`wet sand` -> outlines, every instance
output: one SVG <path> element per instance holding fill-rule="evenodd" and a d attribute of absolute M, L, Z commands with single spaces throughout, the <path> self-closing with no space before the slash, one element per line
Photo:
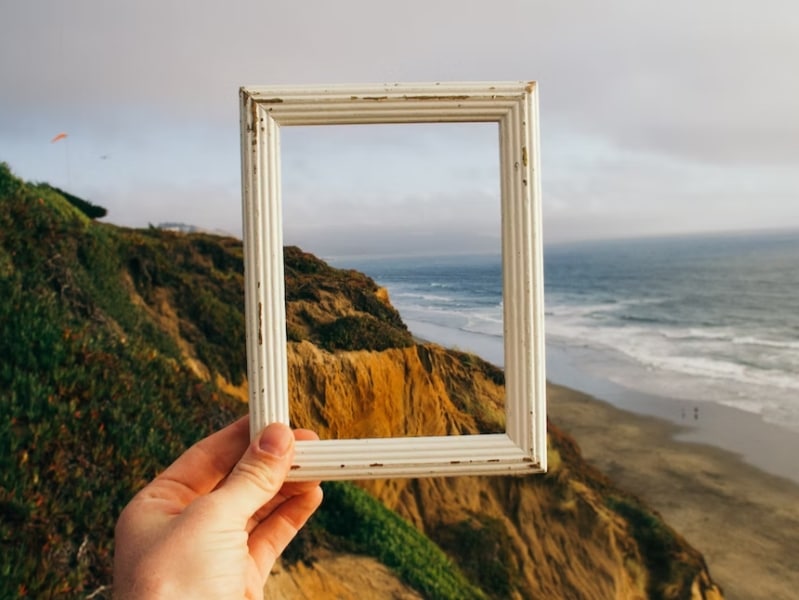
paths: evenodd
<path fill-rule="evenodd" d="M 694 406 L 678 400 L 641 398 L 641 412 L 666 414 L 649 416 L 627 411 L 568 388 L 550 384 L 548 391 L 548 411 L 551 421 L 575 437 L 586 459 L 605 473 L 621 487 L 641 497 L 705 556 L 712 578 L 722 586 L 728 600 L 787 600 L 799 597 L 799 434 L 762 422 L 758 416 L 722 406 L 701 403 L 695 415 Z"/>

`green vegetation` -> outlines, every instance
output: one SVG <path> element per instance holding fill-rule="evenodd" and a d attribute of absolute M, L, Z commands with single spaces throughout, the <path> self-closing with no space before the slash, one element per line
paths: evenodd
<path fill-rule="evenodd" d="M 186 368 L 175 335 L 188 342 L 208 369 L 237 384 L 245 372 L 242 247 L 239 241 L 200 234 L 182 235 L 155 229 L 129 230 L 95 222 L 50 186 L 25 184 L 0 163 L 0 446 L 0 585 L 0 597 L 84 597 L 110 584 L 113 529 L 117 516 L 133 494 L 192 443 L 234 419 L 247 408 Z M 309 532 L 377 557 L 430 598 L 482 598 L 432 542 L 370 496 L 348 484 L 330 484 L 327 499 Z M 395 310 L 375 298 L 376 284 L 361 274 L 333 269 L 296 249 L 287 249 L 290 297 L 314 295 L 311 277 L 322 278 L 317 292 L 341 291 L 359 313 L 324 327 L 323 323 L 304 324 L 303 334 L 317 339 L 328 334 L 333 348 L 385 347 L 388 339 L 404 345 L 410 338 Z M 170 319 L 171 332 L 166 332 L 163 319 Z"/>
<path fill-rule="evenodd" d="M 98 206 L 88 201 L 68 193 L 56 187 L 45 184 L 41 184 L 38 186 L 42 189 L 46 189 L 54 191 L 66 200 L 73 206 L 79 210 L 90 219 L 96 219 L 101 218 L 107 215 L 107 211 L 104 207 Z"/>
<path fill-rule="evenodd" d="M 84 216 L 54 192 L 20 183 L 3 164 L 0 170 L 0 248 L 0 412 L 0 510 L 0 597 L 69 597 L 89 593 L 110 582 L 113 528 L 117 515 L 131 495 L 190 444 L 243 412 L 241 405 L 199 380 L 181 364 L 175 345 L 132 302 L 121 284 L 123 240 L 108 226 L 87 223 Z"/>
<path fill-rule="evenodd" d="M 286 247 L 284 251 L 286 298 L 288 304 L 310 303 L 325 308 L 321 311 L 298 310 L 293 317 L 290 310 L 287 326 L 287 338 L 292 341 L 306 339 L 328 350 L 382 350 L 394 347 L 405 347 L 414 345 L 412 337 L 397 311 L 388 303 L 380 300 L 378 293 L 379 287 L 370 277 L 356 271 L 333 268 L 314 256 L 294 247 Z"/>
<path fill-rule="evenodd" d="M 193 347 L 199 359 L 213 371 L 235 384 L 240 384 L 246 375 L 246 361 L 243 277 L 243 258 L 241 241 L 202 234 L 185 235 L 151 228 L 147 230 L 122 230 L 122 243 L 126 266 L 137 292 L 148 305 L 162 306 L 166 303 L 174 313 L 180 335 Z"/>
<path fill-rule="evenodd" d="M 319 345 L 328 350 L 384 350 L 390 348 L 412 346 L 414 342 L 409 334 L 371 316 L 349 315 L 319 326 L 318 333 Z"/>
<path fill-rule="evenodd" d="M 325 508 L 315 519 L 316 523 L 332 535 L 348 541 L 354 551 L 372 556 L 396 572 L 405 582 L 428 598 L 460 600 L 481 599 L 486 597 L 477 587 L 473 586 L 438 547 L 408 523 L 356 486 L 347 483 L 331 482 L 324 485 L 325 499 Z"/>

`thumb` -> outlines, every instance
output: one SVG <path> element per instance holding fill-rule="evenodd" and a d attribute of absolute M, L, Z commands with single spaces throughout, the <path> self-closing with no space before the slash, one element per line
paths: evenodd
<path fill-rule="evenodd" d="M 259 439 L 252 442 L 242 457 L 216 492 L 217 499 L 225 509 L 225 513 L 232 518 L 241 519 L 244 523 L 264 505 L 276 495 L 281 488 L 288 473 L 294 454 L 294 434 L 287 425 L 280 423 L 272 423 L 261 432 Z"/>

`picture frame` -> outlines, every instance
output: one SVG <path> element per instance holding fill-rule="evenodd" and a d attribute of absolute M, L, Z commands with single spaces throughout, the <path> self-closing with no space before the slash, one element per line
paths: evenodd
<path fill-rule="evenodd" d="M 240 89 L 240 111 L 246 334 L 251 436 L 256 436 L 269 422 L 289 423 L 289 410 L 280 163 L 280 133 L 281 127 L 315 125 L 324 126 L 391 123 L 457 123 L 496 122 L 499 130 L 505 390 L 505 434 L 297 441 L 295 461 L 288 480 L 319 480 L 528 473 L 545 472 L 547 463 L 545 355 L 538 96 L 536 81 L 507 82 L 297 86 L 245 86 Z"/>

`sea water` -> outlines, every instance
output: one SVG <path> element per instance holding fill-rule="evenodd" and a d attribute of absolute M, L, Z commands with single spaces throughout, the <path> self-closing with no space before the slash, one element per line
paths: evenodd
<path fill-rule="evenodd" d="M 767 420 L 799 431 L 799 231 L 777 233 L 733 234 L 577 243 L 546 246 L 544 253 L 546 333 L 549 358 L 548 377 L 558 383 L 581 387 L 561 378 L 576 371 L 632 390 L 696 402 L 717 402 L 758 414 Z M 392 301 L 415 336 L 474 352 L 496 364 L 502 365 L 502 274 L 500 256 L 453 256 L 336 260 L 332 263 L 362 270 L 388 289 Z M 568 361 L 572 370 L 559 368 Z"/>

